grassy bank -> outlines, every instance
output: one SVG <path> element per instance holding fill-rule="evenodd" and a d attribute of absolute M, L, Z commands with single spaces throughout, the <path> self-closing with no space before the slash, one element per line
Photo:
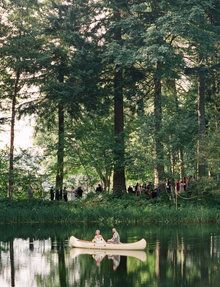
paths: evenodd
<path fill-rule="evenodd" d="M 116 198 L 112 196 L 104 196 L 102 199 L 96 196 L 83 200 L 76 200 L 73 202 L 54 202 L 39 200 L 18 200 L 14 201 L 4 200 L 0 200 L 0 212 L 1 224 L 30 223 L 65 223 L 88 222 L 96 222 L 108 224 L 119 223 L 168 223 L 172 224 L 181 223 L 220 223 L 220 204 L 217 202 L 209 202 L 204 200 L 188 201 L 179 202 L 177 208 L 172 202 L 164 200 L 147 200 L 144 198 L 139 198 L 132 196 L 126 196 L 122 198 Z"/>

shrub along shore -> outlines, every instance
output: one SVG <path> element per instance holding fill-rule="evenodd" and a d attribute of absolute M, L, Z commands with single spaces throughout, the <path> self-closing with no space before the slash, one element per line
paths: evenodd
<path fill-rule="evenodd" d="M 97 222 L 106 224 L 125 223 L 167 223 L 171 224 L 182 223 L 220 223 L 220 202 L 210 200 L 202 199 L 179 201 L 176 205 L 171 201 L 162 199 L 158 200 L 146 200 L 145 198 L 126 195 L 120 198 L 108 195 L 110 196 L 92 196 L 85 199 L 79 199 L 69 202 L 50 201 L 37 199 L 29 200 L 0 200 L 0 212 L 1 224 L 40 223 L 62 223 Z"/>

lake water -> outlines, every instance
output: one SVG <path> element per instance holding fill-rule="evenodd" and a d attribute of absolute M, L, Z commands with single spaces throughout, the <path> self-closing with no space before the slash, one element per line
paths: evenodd
<path fill-rule="evenodd" d="M 153 226 L 149 225 L 133 226 L 117 226 L 123 242 L 132 242 L 144 237 L 148 243 L 146 250 L 142 252 L 131 252 L 123 256 L 116 254 L 107 254 L 100 252 L 92 254 L 83 254 L 80 250 L 68 247 L 68 239 L 70 235 L 86 239 L 91 239 L 95 229 L 100 228 L 105 238 L 109 238 L 111 234 L 110 229 L 95 225 L 89 226 L 79 224 L 75 226 L 30 226 L 26 225 L 13 227 L 9 226 L 0 226 L 0 287 L 14 286 L 19 287 L 82 287 L 138 286 L 165 287 L 197 287 L 217 287 L 220 283 L 220 227 L 215 225 L 205 226 Z"/>

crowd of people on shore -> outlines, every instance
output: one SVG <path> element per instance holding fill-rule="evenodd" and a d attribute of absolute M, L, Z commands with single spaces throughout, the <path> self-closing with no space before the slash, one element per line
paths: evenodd
<path fill-rule="evenodd" d="M 176 180 L 172 179 L 167 179 L 159 184 L 155 185 L 153 182 L 149 181 L 145 183 L 141 184 L 139 182 L 134 185 L 129 185 L 127 191 L 128 194 L 132 194 L 137 196 L 144 195 L 149 198 L 156 198 L 160 196 L 161 192 L 165 190 L 170 194 L 179 193 L 187 191 L 189 186 L 191 182 L 195 180 L 195 178 L 191 176 L 189 177 L 185 177 L 181 179 Z M 83 197 L 84 189 L 80 186 L 76 188 L 67 189 L 65 186 L 63 189 L 54 189 L 54 187 L 50 187 L 50 200 L 52 201 L 54 200 L 59 201 L 63 200 L 67 202 L 68 200 L 72 200 Z M 104 188 L 99 183 L 95 190 L 95 194 L 101 194 L 104 192 Z"/>
<path fill-rule="evenodd" d="M 82 198 L 84 192 L 81 186 L 80 186 L 75 189 L 73 187 L 71 190 L 67 190 L 67 187 L 65 187 L 62 189 L 54 189 L 54 187 L 51 187 L 50 190 L 50 199 L 51 201 L 55 200 L 57 201 L 61 201 L 63 200 L 67 202 L 69 200 L 74 200 L 76 198 Z"/>
<path fill-rule="evenodd" d="M 144 195 L 149 196 L 147 197 L 155 198 L 159 196 L 160 194 L 160 189 L 159 185 L 157 185 L 155 186 L 152 182 L 148 182 L 143 184 L 138 183 L 134 186 L 130 185 L 129 186 L 127 190 L 128 195 L 129 194 L 133 194 L 137 196 Z"/>
<path fill-rule="evenodd" d="M 177 193 L 186 192 L 188 189 L 190 185 L 195 179 L 195 178 L 191 176 L 189 177 L 185 177 L 181 179 L 176 180 L 172 179 L 169 178 L 159 184 L 155 185 L 154 183 L 149 181 L 149 182 L 142 184 L 138 183 L 134 186 L 129 185 L 127 192 L 130 194 L 135 194 L 136 196 L 145 195 L 149 197 L 150 198 L 154 198 L 159 197 L 162 190 L 164 190 L 171 194 L 172 193 Z"/>
<path fill-rule="evenodd" d="M 62 189 L 55 189 L 52 185 L 49 192 L 50 194 L 50 200 L 52 201 L 56 200 L 57 201 L 61 201 L 63 200 L 67 202 L 67 201 L 71 201 L 76 199 L 78 198 L 82 198 L 83 196 L 84 191 L 82 187 L 80 186 L 75 189 L 73 186 L 71 189 L 67 189 L 67 187 L 65 187 Z M 101 194 L 104 190 L 101 184 L 98 184 L 98 185 L 95 190 L 96 194 Z"/>

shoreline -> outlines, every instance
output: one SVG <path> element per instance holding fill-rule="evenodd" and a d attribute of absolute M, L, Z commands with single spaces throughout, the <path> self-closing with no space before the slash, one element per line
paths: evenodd
<path fill-rule="evenodd" d="M 169 201 L 163 201 L 147 200 L 143 198 L 133 198 L 129 197 L 123 198 L 115 198 L 112 196 L 103 196 L 102 198 L 98 197 L 94 197 L 82 200 L 76 200 L 72 202 L 53 202 L 40 199 L 26 200 L 0 200 L 0 217 L 1 219 L 0 226 L 5 224 L 9 225 L 22 224 L 74 224 L 78 223 L 85 224 L 89 223 L 110 225 L 115 224 L 162 224 L 166 225 L 173 224 L 220 224 L 220 204 L 210 205 L 205 201 L 201 203 L 192 202 L 187 204 L 180 202 L 176 210 L 176 206 Z"/>

